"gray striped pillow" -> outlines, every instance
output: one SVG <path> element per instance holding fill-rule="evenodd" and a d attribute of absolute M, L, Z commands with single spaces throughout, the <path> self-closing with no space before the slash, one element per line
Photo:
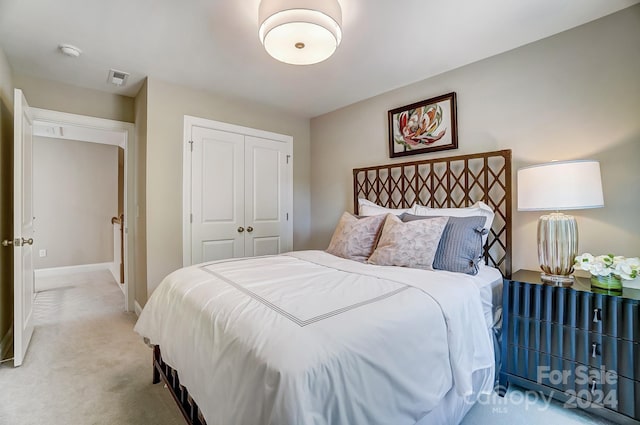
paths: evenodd
<path fill-rule="evenodd" d="M 477 275 L 483 249 L 482 242 L 482 238 L 486 231 L 483 227 L 487 218 L 483 216 L 471 216 L 469 217 L 449 217 L 449 220 L 444 229 L 437 249 L 433 263 L 433 269 L 457 272 L 473 275 Z M 427 216 L 419 216 L 408 214 L 402 214 L 401 219 L 406 222 L 431 218 Z"/>

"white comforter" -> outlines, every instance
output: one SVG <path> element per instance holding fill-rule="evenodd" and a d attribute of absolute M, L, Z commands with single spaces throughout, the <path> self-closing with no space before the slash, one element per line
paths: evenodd
<path fill-rule="evenodd" d="M 321 251 L 304 251 L 277 256 L 225 261 L 188 267 L 170 274 L 150 297 L 135 327 L 137 332 L 162 348 L 163 359 L 180 373 L 181 383 L 187 387 L 210 425 L 414 424 L 437 404 L 453 386 L 461 396 L 472 393 L 471 376 L 474 370 L 493 367 L 493 346 L 484 320 L 478 289 L 469 275 L 367 265 L 339 258 Z M 491 391 L 492 383 L 489 379 L 481 390 Z"/>

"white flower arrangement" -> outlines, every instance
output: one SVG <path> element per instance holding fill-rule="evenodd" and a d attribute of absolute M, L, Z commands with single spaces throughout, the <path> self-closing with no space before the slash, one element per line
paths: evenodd
<path fill-rule="evenodd" d="M 615 256 L 611 254 L 595 256 L 589 253 L 584 253 L 575 258 L 574 268 L 588 271 L 595 276 L 607 276 L 611 275 L 626 280 L 632 280 L 637 278 L 640 274 L 640 257 L 625 258 L 624 256 Z"/>

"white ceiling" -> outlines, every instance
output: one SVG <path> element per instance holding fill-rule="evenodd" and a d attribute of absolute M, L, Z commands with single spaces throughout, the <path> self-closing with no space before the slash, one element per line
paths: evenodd
<path fill-rule="evenodd" d="M 301 116 L 312 117 L 540 39 L 590 21 L 640 2 L 635 0 L 339 0 L 343 11 L 343 40 L 333 57 L 319 64 L 307 66 L 292 66 L 275 61 L 263 49 L 257 36 L 257 12 L 259 0 L 0 0 L 0 43 L 14 72 L 129 96 L 135 95 L 143 78 L 148 76 L 216 93 L 247 99 L 281 108 Z M 131 73 L 128 84 L 121 88 L 106 83 L 109 67 Z M 56 50 L 61 42 L 76 45 L 84 52 L 80 58 L 65 57 Z"/>

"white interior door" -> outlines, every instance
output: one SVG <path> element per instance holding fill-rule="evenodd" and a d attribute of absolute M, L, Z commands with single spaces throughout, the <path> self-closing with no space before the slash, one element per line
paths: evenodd
<path fill-rule="evenodd" d="M 33 224 L 32 145 L 33 121 L 30 109 L 24 96 L 20 89 L 15 89 L 14 98 L 14 243 L 15 250 L 14 255 L 14 366 L 20 366 L 23 362 L 33 331 L 33 314 L 34 280 L 32 247 L 33 239 Z"/>
<path fill-rule="evenodd" d="M 208 261 L 244 256 L 244 135 L 201 127 L 193 127 L 192 138 L 191 209 L 191 242 L 192 264 Z"/>
<path fill-rule="evenodd" d="M 250 136 L 245 136 L 245 225 L 246 229 L 245 242 L 245 256 L 254 256 L 276 254 L 291 250 L 288 235 L 288 224 L 290 208 L 288 204 L 288 174 L 287 170 L 289 153 L 287 144 L 281 142 Z"/>

